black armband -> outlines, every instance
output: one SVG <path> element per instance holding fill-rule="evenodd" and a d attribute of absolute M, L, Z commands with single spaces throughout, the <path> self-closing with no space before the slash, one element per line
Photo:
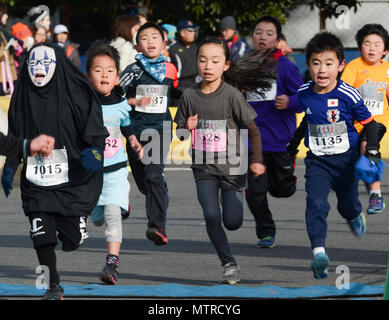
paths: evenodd
<path fill-rule="evenodd" d="M 378 141 L 377 128 L 377 124 L 375 120 L 372 120 L 372 121 L 364 125 L 364 129 L 366 134 L 366 138 L 367 142 L 366 151 L 373 150 L 377 150 L 378 152 Z"/>

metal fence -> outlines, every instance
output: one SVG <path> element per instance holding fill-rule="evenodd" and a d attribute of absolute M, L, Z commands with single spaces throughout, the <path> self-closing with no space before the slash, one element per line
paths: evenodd
<path fill-rule="evenodd" d="M 389 1 L 360 1 L 361 5 L 358 7 L 357 12 L 344 6 L 338 6 L 339 12 L 343 14 L 337 18 L 326 19 L 326 30 L 336 34 L 342 41 L 345 48 L 353 49 L 357 48 L 355 37 L 357 30 L 367 23 L 379 23 L 389 30 Z M 309 5 L 302 4 L 290 13 L 288 21 L 283 27 L 283 31 L 290 46 L 296 51 L 303 50 L 310 38 L 320 31 L 320 22 L 318 9 L 311 10 Z"/>

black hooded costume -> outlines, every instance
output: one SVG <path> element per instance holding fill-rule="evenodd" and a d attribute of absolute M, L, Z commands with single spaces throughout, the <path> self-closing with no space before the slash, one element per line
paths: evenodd
<path fill-rule="evenodd" d="M 51 79 L 46 85 L 39 87 L 34 84 L 30 78 L 28 64 L 23 66 L 17 86 L 11 100 L 8 117 L 9 121 L 9 132 L 16 137 L 31 139 L 41 134 L 45 134 L 55 137 L 55 149 L 66 149 L 68 168 L 68 181 L 56 185 L 42 186 L 30 182 L 26 177 L 26 163 L 24 163 L 21 175 L 21 192 L 23 209 L 26 215 L 35 212 L 59 213 L 66 216 L 84 216 L 89 215 L 99 199 L 103 181 L 103 167 L 95 172 L 86 170 L 80 162 L 80 153 L 83 149 L 97 147 L 104 151 L 105 139 L 108 133 L 103 124 L 102 110 L 98 98 L 86 77 L 76 68 L 66 56 L 62 49 L 55 47 L 48 43 L 40 43 L 32 48 L 30 55 L 33 49 L 41 45 L 54 49 L 56 57 L 54 74 Z M 5 167 L 17 168 L 22 159 L 15 157 L 7 158 Z"/>

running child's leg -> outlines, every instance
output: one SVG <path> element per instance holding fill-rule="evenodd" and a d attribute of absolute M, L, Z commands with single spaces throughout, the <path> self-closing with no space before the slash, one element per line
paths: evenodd
<path fill-rule="evenodd" d="M 308 159 L 305 159 L 306 169 L 306 179 L 305 188 L 307 193 L 306 202 L 306 225 L 308 234 L 313 252 L 314 257 L 311 263 L 311 268 L 315 278 L 326 278 L 328 275 L 328 269 L 329 259 L 325 252 L 325 243 L 327 232 L 327 224 L 326 219 L 328 215 L 330 208 L 328 201 L 328 196 L 331 189 L 331 175 L 323 166 L 315 164 L 318 160 Z"/>
<path fill-rule="evenodd" d="M 168 243 L 168 239 L 166 233 L 166 223 L 168 203 L 168 190 L 164 174 L 164 164 L 149 164 L 145 166 L 145 174 L 144 178 L 146 190 L 146 212 L 148 220 L 148 228 L 146 233 L 147 239 L 154 241 L 156 245 L 164 245 Z"/>
<path fill-rule="evenodd" d="M 59 285 L 59 276 L 56 267 L 56 257 L 54 249 L 57 243 L 55 214 L 37 213 L 33 213 L 28 216 L 31 225 L 30 234 L 40 265 L 47 266 L 50 272 L 49 287 Z"/>
<path fill-rule="evenodd" d="M 236 263 L 236 262 L 230 251 L 226 234 L 222 226 L 222 217 L 219 202 L 219 186 L 217 180 L 207 180 L 205 179 L 196 181 L 196 186 L 198 199 L 203 210 L 203 214 L 205 219 L 207 233 L 217 252 L 219 258 L 223 266 L 231 262 Z"/>
<path fill-rule="evenodd" d="M 255 220 L 256 224 L 256 234 L 259 240 L 258 244 L 263 239 L 269 237 L 275 237 L 276 232 L 276 228 L 268 202 L 267 195 L 269 185 L 268 184 L 268 179 L 269 171 L 272 165 L 271 161 L 269 161 L 270 157 L 268 153 L 265 152 L 263 153 L 265 164 L 267 168 L 266 172 L 262 175 L 258 177 L 254 177 L 251 171 L 252 170 L 248 170 L 247 177 L 247 189 L 246 200 L 249 208 Z"/>
<path fill-rule="evenodd" d="M 106 263 L 100 275 L 100 280 L 108 284 L 117 284 L 118 280 L 118 268 L 120 248 L 122 240 L 122 223 L 121 210 L 119 206 L 115 205 L 106 205 L 104 208 L 105 232 L 105 235 L 108 249 L 108 253 L 106 257 Z"/>
<path fill-rule="evenodd" d="M 312 165 L 309 170 L 307 166 L 305 189 L 307 194 L 306 199 L 306 226 L 312 249 L 319 247 L 325 247 L 325 243 L 327 232 L 327 223 L 326 221 L 330 208 L 328 201 L 328 196 L 331 190 L 331 183 L 328 177 L 323 174 L 321 169 Z"/>
<path fill-rule="evenodd" d="M 359 200 L 358 195 L 358 180 L 355 175 L 354 165 L 351 164 L 357 160 L 355 155 L 355 160 L 346 168 L 344 168 L 341 178 L 334 186 L 338 202 L 337 207 L 338 210 L 341 215 L 348 223 L 352 232 L 358 237 L 362 237 L 366 231 L 366 221 L 364 213 L 362 211 L 362 206 Z"/>
<path fill-rule="evenodd" d="M 106 242 L 109 243 L 113 242 L 121 244 L 122 240 L 122 226 L 121 211 L 119 206 L 115 205 L 105 205 L 104 208 L 105 234 Z M 118 254 L 118 252 L 108 252 L 114 254 Z"/>
<path fill-rule="evenodd" d="M 385 208 L 385 204 L 382 193 L 381 188 L 381 181 L 376 181 L 371 184 L 366 184 L 369 194 L 369 202 L 367 212 L 369 214 L 374 214 L 383 212 Z M 380 142 L 387 130 L 385 126 L 381 123 L 377 121 L 377 132 L 378 142 Z M 360 153 L 364 155 L 366 152 L 366 146 L 367 144 L 365 132 L 363 130 L 361 134 L 361 140 L 362 138 L 360 149 Z"/>
<path fill-rule="evenodd" d="M 85 217 L 68 217 L 53 213 L 36 213 L 29 216 L 31 226 L 30 235 L 34 243 L 38 258 L 40 264 L 45 265 L 49 268 L 50 279 L 49 284 L 49 288 L 46 292 L 43 297 L 44 300 L 63 300 L 64 291 L 59 282 L 59 276 L 56 267 L 56 258 L 54 249 L 57 242 L 57 237 L 56 233 L 58 230 L 58 238 L 62 241 L 63 245 L 62 249 L 65 251 L 71 251 L 76 249 L 87 237 L 86 224 Z"/>
<path fill-rule="evenodd" d="M 223 223 L 226 229 L 231 230 L 236 230 L 240 228 L 243 222 L 243 191 L 239 191 L 234 189 L 227 190 L 222 190 L 221 194 L 223 211 L 222 209 Z"/>
<path fill-rule="evenodd" d="M 60 281 L 60 277 L 57 271 L 56 264 L 56 256 L 54 248 L 55 248 L 55 244 L 46 244 L 48 245 L 43 245 L 36 248 L 35 248 L 40 265 L 47 266 L 49 269 L 49 288 L 52 288 L 59 285 Z"/>

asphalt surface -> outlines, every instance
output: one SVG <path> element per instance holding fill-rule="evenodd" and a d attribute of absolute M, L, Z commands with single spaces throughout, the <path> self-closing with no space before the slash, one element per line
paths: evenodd
<path fill-rule="evenodd" d="M 350 232 L 348 226 L 336 210 L 336 199 L 334 193 L 330 194 L 331 211 L 328 217 L 327 253 L 330 259 L 329 278 L 322 280 L 315 280 L 309 267 L 312 255 L 305 225 L 305 205 L 304 174 L 305 168 L 302 160 L 297 160 L 296 172 L 298 180 L 296 193 L 289 199 L 276 199 L 269 196 L 270 206 L 277 226 L 276 245 L 273 249 L 260 249 L 255 246 L 257 241 L 254 228 L 254 220 L 245 203 L 244 222 L 238 231 L 226 231 L 232 251 L 240 266 L 241 272 L 241 281 L 237 286 L 251 287 L 272 285 L 284 287 L 299 287 L 323 285 L 335 286 L 338 275 L 336 271 L 338 266 L 346 266 L 350 272 L 350 281 L 373 285 L 384 284 L 387 269 L 389 237 L 389 207 L 385 213 L 367 216 L 367 233 L 364 238 L 358 239 Z M 155 285 L 169 283 L 198 286 L 216 285 L 222 274 L 222 268 L 212 245 L 207 236 L 201 209 L 196 196 L 196 191 L 192 173 L 188 167 L 169 167 L 165 173 L 169 190 L 169 205 L 167 227 L 169 242 L 167 246 L 159 247 L 146 239 L 145 234 L 146 229 L 145 204 L 144 196 L 138 191 L 131 174 L 129 176 L 131 187 L 130 197 L 131 215 L 129 219 L 123 221 L 123 240 L 119 268 L 119 285 Z M 29 236 L 30 225 L 21 208 L 19 184 L 17 179 L 9 199 L 0 191 L 0 283 L 14 284 L 35 285 L 36 278 L 35 269 L 39 264 Z M 79 285 L 99 283 L 98 275 L 105 263 L 106 247 L 103 228 L 97 228 L 90 222 L 88 228 L 90 237 L 78 250 L 71 252 L 62 252 L 60 242 L 57 248 L 57 263 L 62 283 Z M 385 172 L 382 189 L 389 204 L 389 170 Z M 360 183 L 360 200 L 366 210 L 368 197 L 363 185 Z"/>

